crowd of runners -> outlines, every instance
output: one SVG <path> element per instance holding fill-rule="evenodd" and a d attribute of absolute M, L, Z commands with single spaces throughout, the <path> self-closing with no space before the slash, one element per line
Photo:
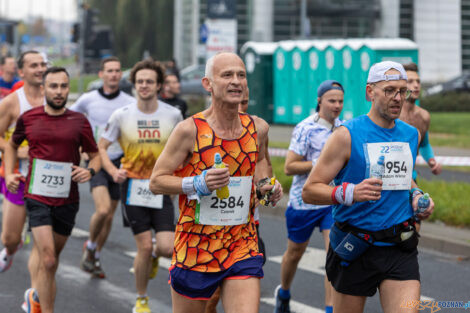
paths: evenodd
<path fill-rule="evenodd" d="M 70 81 L 67 69 L 49 66 L 45 56 L 35 51 L 25 51 L 17 59 L 5 58 L 2 62 L 0 117 L 0 148 L 2 155 L 0 190 L 3 194 L 0 272 L 5 272 L 13 265 L 15 252 L 22 247 L 24 224 L 31 231 L 33 243 L 28 263 L 30 286 L 18 304 L 27 313 L 53 313 L 56 290 L 55 276 L 60 256 L 72 231 L 79 208 L 78 184 L 88 182 L 95 209 L 89 223 L 89 237 L 83 244 L 83 256 L 76 264 L 93 277 L 106 279 L 105 266 L 112 266 L 112 259 L 101 263 L 101 251 L 105 247 L 119 201 L 124 223 L 132 232 L 137 251 L 133 266 L 136 296 L 133 313 L 150 313 L 148 282 L 157 275 L 160 257 L 172 258 L 169 275 L 173 312 L 215 312 L 220 298 L 225 312 L 259 312 L 260 282 L 266 257 L 264 244 L 259 235 L 260 220 L 258 206 L 276 205 L 283 195 L 282 186 L 274 177 L 268 150 L 269 125 L 261 118 L 246 113 L 249 94 L 245 66 L 240 57 L 232 53 L 219 53 L 208 60 L 201 84 L 210 95 L 211 103 L 207 109 L 187 117 L 188 106 L 179 97 L 179 75 L 159 62 L 149 59 L 135 63 L 129 77 L 135 89 L 135 97 L 118 89 L 122 75 L 120 59 L 112 56 L 102 60 L 99 72 L 103 87 L 84 94 L 67 109 Z M 290 312 L 291 289 L 298 264 L 316 227 L 321 231 L 327 255 L 325 266 L 327 275 L 324 282 L 325 313 L 362 312 L 367 298 L 379 291 L 383 312 L 410 312 L 399 305 L 404 300 L 420 300 L 420 278 L 417 252 L 419 221 L 428 218 L 433 211 L 434 203 L 418 212 L 418 200 L 425 194 L 418 186 L 413 173 L 417 154 L 421 153 L 434 174 L 440 174 L 441 168 L 434 158 L 428 139 L 429 113 L 415 104 L 421 90 L 417 65 L 384 61 L 370 67 L 364 98 L 372 103 L 369 113 L 346 122 L 340 119 L 345 91 L 340 81 L 328 80 L 317 86 L 316 112 L 294 128 L 283 171 L 293 177 L 286 212 L 287 248 L 282 258 L 279 286 L 275 290 L 275 313 Z M 23 85 L 14 91 L 16 68 Z M 382 174 L 377 177 L 376 166 L 382 165 Z"/>

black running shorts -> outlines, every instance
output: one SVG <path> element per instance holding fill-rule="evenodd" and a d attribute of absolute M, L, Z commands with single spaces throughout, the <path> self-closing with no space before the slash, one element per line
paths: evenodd
<path fill-rule="evenodd" d="M 70 236 L 70 235 L 75 224 L 75 218 L 79 208 L 79 204 L 77 203 L 68 204 L 60 206 L 50 206 L 36 200 L 25 198 L 25 204 L 29 220 L 29 224 L 30 228 L 48 225 L 52 226 L 53 231 L 64 236 Z"/>
<path fill-rule="evenodd" d="M 113 178 L 103 169 L 99 170 L 90 180 L 90 192 L 94 188 L 98 186 L 104 186 L 108 189 L 111 199 L 116 201 L 120 200 L 120 185 L 114 182 Z M 111 161 L 118 168 L 120 167 L 120 163 L 121 157 Z"/>
<path fill-rule="evenodd" d="M 128 184 L 128 180 L 121 185 L 121 194 L 123 213 L 125 219 L 129 224 L 134 235 L 147 231 L 153 228 L 155 232 L 166 231 L 174 231 L 175 227 L 174 220 L 174 209 L 172 200 L 169 195 L 164 195 L 163 200 L 163 209 L 155 209 L 146 207 L 130 205 L 126 204 Z"/>
<path fill-rule="evenodd" d="M 341 265 L 342 259 L 337 256 L 330 245 L 328 251 L 326 263 L 326 270 L 328 279 L 332 284 L 336 291 L 345 294 L 356 296 L 366 296 L 370 297 L 374 295 L 382 281 L 387 279 L 394 280 L 420 280 L 419 267 L 417 258 L 418 252 L 416 248 L 410 252 L 401 251 L 397 246 L 372 246 L 362 255 L 347 266 Z"/>

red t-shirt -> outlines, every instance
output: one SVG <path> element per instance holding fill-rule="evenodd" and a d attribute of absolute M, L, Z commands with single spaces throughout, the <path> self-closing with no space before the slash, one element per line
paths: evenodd
<path fill-rule="evenodd" d="M 94 139 L 90 124 L 84 115 L 67 109 L 62 115 L 56 116 L 47 115 L 43 105 L 32 109 L 26 112 L 19 117 L 16 124 L 16 128 L 12 136 L 12 141 L 19 146 L 26 139 L 29 144 L 29 166 L 25 189 L 25 197 L 33 199 L 52 206 L 58 206 L 71 203 L 76 203 L 79 201 L 78 184 L 72 181 L 70 191 L 68 198 L 56 198 L 33 194 L 29 194 L 29 186 L 31 182 L 31 174 L 33 159 L 62 162 L 69 162 L 79 166 L 80 160 L 80 153 L 79 148 L 82 147 L 82 152 L 98 152 L 97 146 Z"/>

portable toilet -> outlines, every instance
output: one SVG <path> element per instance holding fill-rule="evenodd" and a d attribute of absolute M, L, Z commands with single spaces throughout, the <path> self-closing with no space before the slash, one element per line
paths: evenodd
<path fill-rule="evenodd" d="M 296 41 L 291 55 L 292 59 L 291 82 L 291 90 L 292 94 L 291 98 L 292 112 L 292 117 L 291 122 L 296 124 L 305 118 L 309 115 L 308 82 L 308 72 L 309 68 L 308 51 L 311 44 L 311 41 Z"/>
<path fill-rule="evenodd" d="M 329 41 L 328 47 L 325 50 L 325 64 L 326 68 L 324 81 L 330 79 L 339 81 L 341 84 L 342 76 L 342 72 L 343 68 L 342 61 L 341 49 L 345 46 L 345 40 L 338 39 Z"/>
<path fill-rule="evenodd" d="M 341 82 L 345 90 L 343 106 L 342 117 L 343 119 L 348 120 L 358 115 L 359 112 L 355 111 L 358 103 L 362 103 L 364 95 L 360 94 L 360 82 L 357 77 L 360 73 L 359 50 L 363 45 L 364 43 L 362 39 L 350 39 L 346 41 L 346 45 L 341 49 L 341 53 L 343 68 Z"/>
<path fill-rule="evenodd" d="M 309 65 L 307 74 L 308 80 L 308 99 L 305 104 L 308 105 L 309 115 L 312 115 L 315 111 L 317 104 L 317 89 L 321 82 L 325 80 L 326 75 L 325 54 L 325 50 L 328 45 L 328 41 L 324 40 L 312 40 L 309 50 L 307 51 L 308 57 L 308 65 Z"/>
<path fill-rule="evenodd" d="M 250 90 L 248 113 L 256 115 L 262 118 L 269 123 L 273 123 L 273 114 L 274 110 L 273 97 L 273 54 L 278 45 L 277 43 L 267 42 L 255 42 L 249 41 L 244 44 L 240 51 L 241 56 L 245 63 L 247 75 L 248 86 Z"/>
<path fill-rule="evenodd" d="M 365 98 L 365 94 L 368 72 L 371 66 L 375 63 L 388 60 L 397 62 L 402 64 L 407 63 L 414 62 L 418 64 L 418 45 L 409 39 L 395 38 L 374 38 L 372 39 L 364 39 L 364 45 L 359 49 L 360 67 L 360 74 L 357 76 L 360 84 L 358 91 L 362 94 L 362 102 L 355 104 L 355 116 L 366 114 L 370 108 L 370 102 L 367 102 Z"/>
<path fill-rule="evenodd" d="M 292 60 L 292 51 L 295 46 L 294 41 L 281 41 L 276 49 L 274 53 L 273 63 L 274 91 L 274 114 L 273 119 L 275 123 L 286 124 L 293 124 L 292 119 L 292 89 L 291 82 Z"/>

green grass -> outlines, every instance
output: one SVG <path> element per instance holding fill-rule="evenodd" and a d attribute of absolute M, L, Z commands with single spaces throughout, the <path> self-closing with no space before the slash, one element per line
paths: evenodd
<path fill-rule="evenodd" d="M 64 58 L 60 59 L 56 59 L 52 60 L 53 65 L 56 66 L 61 67 L 65 67 L 73 64 L 76 62 L 75 57 L 71 56 L 73 57 Z"/>
<path fill-rule="evenodd" d="M 421 189 L 430 194 L 435 203 L 435 208 L 433 213 L 430 218 L 431 221 L 439 220 L 449 225 L 462 226 L 470 226 L 470 204 L 468 200 L 468 196 L 470 193 L 470 184 L 461 182 L 429 181 L 420 179 L 419 184 Z"/>
<path fill-rule="evenodd" d="M 96 75 L 84 75 L 83 80 L 83 91 L 86 91 L 86 88 L 89 83 L 94 80 L 98 79 L 98 76 Z M 72 77 L 70 80 L 70 92 L 73 93 L 77 93 L 78 91 L 78 77 Z"/>
<path fill-rule="evenodd" d="M 288 149 L 289 145 L 289 142 L 283 142 L 273 141 L 269 141 L 269 147 L 274 148 L 279 148 Z"/>
<path fill-rule="evenodd" d="M 429 131 L 430 133 L 430 141 L 432 146 L 440 146 L 464 148 L 470 148 L 470 112 L 431 112 L 431 123 Z"/>
<path fill-rule="evenodd" d="M 280 182 L 283 188 L 284 194 L 287 194 L 289 190 L 292 183 L 292 176 L 287 176 L 284 172 L 284 168 L 285 158 L 281 157 L 271 157 L 272 166 L 274 174 L 279 182 Z"/>

